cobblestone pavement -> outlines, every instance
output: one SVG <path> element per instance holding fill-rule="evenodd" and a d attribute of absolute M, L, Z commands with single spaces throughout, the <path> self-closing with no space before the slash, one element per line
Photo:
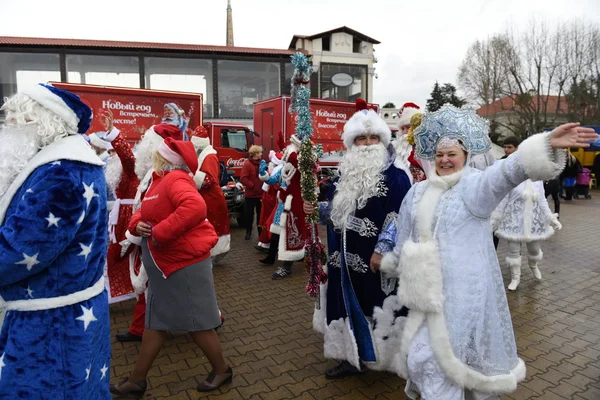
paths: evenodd
<path fill-rule="evenodd" d="M 295 264 L 292 277 L 275 282 L 269 277 L 276 267 L 263 267 L 257 261 L 262 255 L 252 248 L 254 241 L 244 241 L 242 229 L 234 228 L 232 233 L 234 249 L 214 271 L 220 307 L 227 320 L 219 334 L 226 357 L 234 370 L 234 379 L 232 384 L 212 394 L 200 394 L 194 388 L 209 373 L 210 365 L 187 334 L 173 333 L 149 374 L 148 399 L 331 399 L 404 399 L 404 380 L 390 374 L 373 372 L 340 381 L 330 381 L 324 378 L 323 372 L 335 363 L 322 357 L 322 338 L 311 330 L 313 301 L 304 294 L 306 275 L 302 264 Z M 521 284 L 517 292 L 508 294 L 519 351 L 527 366 L 527 377 L 515 393 L 502 397 L 506 399 L 553 399 L 600 400 L 600 191 L 595 191 L 592 200 L 576 200 L 561 204 L 562 231 L 542 245 L 545 257 L 542 265 L 543 281 L 535 282 L 527 266 L 525 257 Z M 133 301 L 111 306 L 113 344 L 111 380 L 114 384 L 132 369 L 139 350 L 139 344 L 115 342 L 114 333 L 128 329 Z M 504 261 L 506 246 L 501 241 L 499 254 L 506 284 L 510 279 Z"/>

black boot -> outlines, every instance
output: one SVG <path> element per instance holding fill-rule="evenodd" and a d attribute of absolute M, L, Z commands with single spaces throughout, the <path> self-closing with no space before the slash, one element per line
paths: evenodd
<path fill-rule="evenodd" d="M 267 265 L 272 265 L 275 263 L 277 256 L 278 253 L 279 235 L 275 234 L 272 234 L 271 240 L 270 242 L 270 246 L 267 257 L 261 260 L 258 261 L 261 263 Z"/>

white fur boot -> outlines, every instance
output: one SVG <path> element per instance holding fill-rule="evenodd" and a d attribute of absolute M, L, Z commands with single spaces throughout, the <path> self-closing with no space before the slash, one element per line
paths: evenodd
<path fill-rule="evenodd" d="M 539 264 L 543 258 L 543 252 L 540 250 L 538 254 L 533 256 L 529 254 L 528 257 L 529 265 L 531 269 L 536 280 L 540 280 L 542 279 L 542 275 L 538 267 Z"/>
<path fill-rule="evenodd" d="M 511 281 L 508 286 L 508 290 L 515 291 L 520 283 L 521 269 L 521 258 L 520 256 L 517 258 L 507 257 L 506 260 L 507 265 L 510 267 L 511 275 Z"/>

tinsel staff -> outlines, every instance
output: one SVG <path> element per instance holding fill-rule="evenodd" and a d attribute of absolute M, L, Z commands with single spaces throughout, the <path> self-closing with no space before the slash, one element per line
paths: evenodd
<path fill-rule="evenodd" d="M 291 103 L 289 109 L 290 114 L 295 114 L 295 134 L 301 141 L 299 157 L 299 168 L 301 175 L 301 190 L 303 200 L 310 202 L 314 207 L 314 212 L 306 217 L 306 223 L 311 233 L 305 244 L 305 265 L 309 275 L 309 279 L 306 288 L 307 293 L 312 297 L 318 297 L 320 284 L 326 282 L 327 277 L 323 267 L 327 260 L 325 249 L 318 236 L 316 226 L 319 220 L 319 216 L 317 196 L 317 152 L 311 140 L 313 133 L 312 117 L 310 111 L 310 90 L 307 86 L 309 83 L 312 69 L 305 54 L 298 52 L 291 56 L 291 61 L 295 69 L 291 82 Z"/>

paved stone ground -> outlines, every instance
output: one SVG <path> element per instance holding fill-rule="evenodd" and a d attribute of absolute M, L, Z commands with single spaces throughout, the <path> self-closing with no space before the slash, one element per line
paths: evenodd
<path fill-rule="evenodd" d="M 220 307 L 227 320 L 219 334 L 225 354 L 235 373 L 233 383 L 220 391 L 205 395 L 198 393 L 194 387 L 209 373 L 210 365 L 186 334 L 174 333 L 159 356 L 150 372 L 148 399 L 352 399 L 405 399 L 402 379 L 389 374 L 373 372 L 340 381 L 328 381 L 322 374 L 335 363 L 323 359 L 321 337 L 311 330 L 313 302 L 304 293 L 306 277 L 303 264 L 296 264 L 292 278 L 274 282 L 269 278 L 275 268 L 261 266 L 257 261 L 261 255 L 252 248 L 253 241 L 243 241 L 243 230 L 235 227 L 232 232 L 234 249 L 214 271 Z M 527 366 L 527 377 L 515 393 L 502 397 L 506 399 L 550 399 L 600 400 L 600 191 L 595 191 L 592 200 L 578 200 L 562 204 L 561 220 L 565 228 L 542 246 L 545 256 L 542 266 L 543 281 L 537 283 L 525 266 L 518 292 L 508 294 L 519 351 Z M 133 368 L 140 346 L 134 343 L 121 344 L 114 340 L 114 333 L 127 330 L 133 305 L 130 301 L 111 306 L 113 344 L 111 380 L 114 384 Z M 506 246 L 501 241 L 499 253 L 506 283 L 510 280 L 504 264 Z"/>

